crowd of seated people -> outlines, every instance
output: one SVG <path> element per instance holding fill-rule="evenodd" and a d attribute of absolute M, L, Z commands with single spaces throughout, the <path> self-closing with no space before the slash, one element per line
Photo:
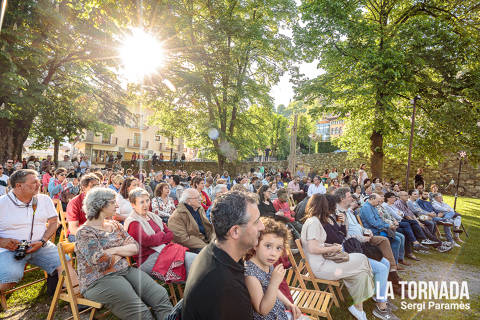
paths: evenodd
<path fill-rule="evenodd" d="M 121 168 L 104 170 L 87 167 L 78 173 L 46 164 L 42 174 L 34 170 L 17 169 L 10 174 L 5 192 L 0 201 L 17 210 L 31 210 L 31 202 L 38 198 L 42 221 L 49 226 L 40 230 L 36 223 L 26 260 L 43 268 L 52 275 L 61 270 L 58 257 L 45 264 L 34 255 L 55 256 L 55 245 L 47 241 L 57 228 L 56 217 L 52 199 L 58 199 L 63 205 L 68 226 L 65 235 L 70 242 L 75 242 L 80 289 L 85 297 L 104 304 L 119 318 L 162 318 L 171 312 L 172 306 L 164 289 L 155 280 L 166 282 L 186 282 L 185 319 L 198 319 L 198 310 L 209 314 L 220 307 L 207 310 L 190 295 L 219 287 L 198 288 L 203 272 L 220 267 L 222 281 L 237 281 L 243 292 L 237 307 L 225 301 L 225 306 L 235 310 L 239 307 L 249 305 L 249 309 L 227 319 L 235 319 L 247 313 L 256 319 L 270 319 L 273 313 L 283 320 L 288 310 L 297 318 L 300 312 L 287 294 L 274 299 L 271 292 L 277 292 L 285 273 L 274 261 L 284 257 L 290 236 L 285 236 L 285 230 L 295 238 L 300 239 L 307 258 L 316 276 L 323 279 L 343 281 L 354 302 L 347 310 L 357 319 L 367 319 L 362 303 L 371 298 L 375 299 L 374 316 L 381 319 L 397 319 L 393 312 L 397 309 L 385 296 L 387 281 L 391 281 L 395 292 L 399 291 L 399 272 L 405 272 L 413 263 L 406 260 L 420 261 L 418 255 L 427 254 L 433 249 L 439 252 L 447 252 L 461 245 L 461 215 L 444 202 L 441 194 L 433 186 L 431 194 L 423 189 L 423 181 L 418 180 L 414 189 L 405 192 L 397 182 L 369 179 L 364 164 L 358 170 L 346 169 L 342 173 L 332 170 L 320 175 L 312 169 L 307 175 L 301 168 L 294 177 L 286 170 L 258 168 L 247 173 L 231 177 L 227 171 L 213 176 L 212 172 L 172 170 L 144 172 Z M 5 215 L 0 215 L 0 254 L 6 258 L 14 252 L 21 239 L 11 235 Z M 20 281 L 23 274 L 19 265 L 15 274 L 0 274 L 2 291 Z M 446 238 L 443 242 L 438 235 L 438 225 L 442 226 Z M 263 256 L 276 247 L 271 259 Z M 244 268 L 242 260 L 247 252 L 249 259 Z M 44 194 L 38 194 L 41 180 L 44 186 Z M 131 257 L 136 266 L 128 264 L 126 257 Z M 332 260 L 332 256 L 341 256 L 342 262 Z M 29 195 L 23 195 L 25 188 L 31 188 Z M 225 291 L 226 298 L 235 294 Z"/>

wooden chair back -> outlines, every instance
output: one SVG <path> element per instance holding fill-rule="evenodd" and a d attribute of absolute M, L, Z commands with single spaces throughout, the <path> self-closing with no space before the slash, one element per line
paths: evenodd
<path fill-rule="evenodd" d="M 363 227 L 364 227 L 363 224 L 363 223 L 359 214 L 357 214 L 356 217 L 359 224 Z"/>
<path fill-rule="evenodd" d="M 290 250 L 288 253 L 288 256 L 295 274 L 293 281 L 294 286 L 297 281 L 302 289 L 307 289 L 307 283 L 311 284 L 315 290 L 321 291 L 321 287 L 325 288 L 328 292 L 332 294 L 332 299 L 336 306 L 339 307 L 339 300 L 344 301 L 343 295 L 341 291 L 343 287 L 343 282 L 316 278 L 312 270 L 310 265 L 307 260 L 300 239 L 296 239 L 295 242 L 300 255 L 300 259 L 298 264 Z"/>
<path fill-rule="evenodd" d="M 293 198 L 293 195 L 289 193 L 288 196 L 288 202 L 290 207 L 292 207 L 296 206 L 295 202 Z"/>
<path fill-rule="evenodd" d="M 62 202 L 58 199 L 54 199 L 53 201 L 55 205 L 57 212 L 58 215 L 60 219 L 62 229 L 60 234 L 59 241 L 60 242 L 68 241 L 66 234 L 67 234 L 68 226 L 66 218 L 66 214 L 63 209 L 62 204 Z"/>
<path fill-rule="evenodd" d="M 89 320 L 93 320 L 96 311 L 102 308 L 102 304 L 85 298 L 79 293 L 78 285 L 74 284 L 73 277 L 77 277 L 76 272 L 67 260 L 65 255 L 73 255 L 75 245 L 76 244 L 64 241 L 57 244 L 61 265 L 63 270 L 59 277 L 57 287 L 48 313 L 47 320 L 52 320 L 59 300 L 69 302 L 73 316 L 68 318 L 69 319 L 80 320 L 80 315 L 84 313 L 90 312 Z M 88 308 L 80 312 L 79 313 L 78 304 L 86 305 Z"/>

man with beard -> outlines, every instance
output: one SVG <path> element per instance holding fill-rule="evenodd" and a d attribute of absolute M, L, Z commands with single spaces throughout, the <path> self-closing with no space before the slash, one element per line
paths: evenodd
<path fill-rule="evenodd" d="M 183 300 L 182 319 L 187 320 L 193 319 L 198 320 L 218 320 L 222 319 L 229 320 L 240 320 L 253 319 L 253 310 L 249 293 L 245 284 L 244 263 L 242 258 L 249 250 L 257 245 L 259 236 L 264 227 L 260 219 L 260 213 L 257 206 L 256 198 L 244 192 L 234 191 L 222 195 L 217 198 L 211 212 L 211 218 L 217 239 L 202 249 L 192 265 L 187 281 Z"/>

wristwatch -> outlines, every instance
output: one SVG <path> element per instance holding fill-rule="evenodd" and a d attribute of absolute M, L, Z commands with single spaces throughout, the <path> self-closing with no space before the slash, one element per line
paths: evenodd
<path fill-rule="evenodd" d="M 42 243 L 42 247 L 45 247 L 47 243 L 48 242 L 42 239 L 40 240 Z"/>

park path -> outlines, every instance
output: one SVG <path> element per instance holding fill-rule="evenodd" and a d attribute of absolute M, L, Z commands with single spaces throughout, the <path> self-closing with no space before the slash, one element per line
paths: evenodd
<path fill-rule="evenodd" d="M 470 298 L 473 296 L 480 295 L 480 268 L 474 266 L 441 261 L 430 258 L 424 256 L 418 255 L 423 261 L 412 263 L 412 266 L 407 267 L 407 272 L 399 272 L 399 276 L 406 281 L 458 281 L 459 283 L 462 281 L 467 281 L 469 290 Z"/>

